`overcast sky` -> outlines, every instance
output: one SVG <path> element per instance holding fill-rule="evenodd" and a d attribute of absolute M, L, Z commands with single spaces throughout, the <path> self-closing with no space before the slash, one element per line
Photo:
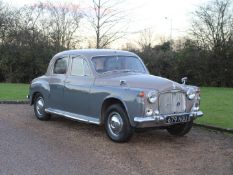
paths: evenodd
<path fill-rule="evenodd" d="M 172 26 L 172 38 L 175 39 L 185 35 L 190 23 L 189 22 L 191 18 L 190 13 L 199 5 L 208 1 L 206 0 L 126 0 L 122 2 L 123 8 L 127 11 L 128 17 L 131 21 L 129 31 L 131 33 L 135 32 L 140 31 L 146 28 L 150 28 L 153 33 L 155 39 L 159 41 L 159 38 L 169 38 L 171 33 L 171 24 Z M 26 4 L 32 4 L 38 2 L 37 0 L 10 0 L 12 1 L 2 0 L 10 4 L 16 6 L 22 6 Z M 80 4 L 84 9 L 92 0 L 49 0 L 52 2 L 70 2 Z M 135 38 L 136 34 L 132 34 L 127 37 Z M 39 0 L 42 2 L 46 2 L 48 0 Z"/>

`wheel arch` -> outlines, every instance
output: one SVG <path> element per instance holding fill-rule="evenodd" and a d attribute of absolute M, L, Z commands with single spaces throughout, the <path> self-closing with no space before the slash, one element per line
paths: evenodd
<path fill-rule="evenodd" d="M 48 98 L 50 91 L 50 87 L 48 81 L 48 79 L 47 78 L 43 78 L 46 76 L 42 76 L 44 77 L 38 78 L 32 81 L 31 85 L 30 86 L 29 92 L 30 98 L 30 104 L 33 105 L 35 100 L 36 94 L 38 94 L 38 93 L 42 95 L 45 101 L 49 100 L 48 99 Z"/>
<path fill-rule="evenodd" d="M 109 106 L 113 105 L 114 104 L 120 104 L 121 106 L 125 111 L 128 117 L 129 117 L 129 116 L 128 112 L 127 107 L 124 101 L 119 98 L 115 97 L 108 97 L 110 98 L 106 98 L 103 102 L 101 106 L 101 114 L 100 123 L 103 124 L 104 122 L 105 113 Z"/>
<path fill-rule="evenodd" d="M 38 91 L 34 91 L 36 92 L 33 92 L 31 99 L 32 97 L 31 102 L 30 104 L 33 105 L 35 101 L 36 96 L 39 94 L 43 95 L 42 96 L 44 95 L 40 92 Z"/>

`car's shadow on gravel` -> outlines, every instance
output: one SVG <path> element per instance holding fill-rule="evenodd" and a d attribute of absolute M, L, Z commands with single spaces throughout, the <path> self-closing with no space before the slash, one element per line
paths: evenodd
<path fill-rule="evenodd" d="M 193 138 L 192 140 L 192 136 L 188 134 L 188 135 L 182 137 L 178 137 L 172 136 L 165 130 L 167 129 L 160 130 L 162 129 L 155 129 L 149 128 L 151 129 L 136 130 L 132 138 L 131 139 L 128 143 L 128 144 L 132 144 L 139 143 L 137 144 L 144 143 L 151 144 L 151 145 L 164 143 L 176 145 L 185 145 L 192 144 Z M 110 141 L 106 135 L 105 131 L 104 126 L 100 126 L 77 121 L 69 119 L 56 115 L 52 115 L 51 122 L 52 122 L 56 123 L 56 127 L 63 127 L 61 128 L 67 127 L 67 129 L 76 132 L 82 133 L 83 135 L 95 138 L 98 137 L 103 138 L 100 140 L 105 140 L 110 142 Z"/>

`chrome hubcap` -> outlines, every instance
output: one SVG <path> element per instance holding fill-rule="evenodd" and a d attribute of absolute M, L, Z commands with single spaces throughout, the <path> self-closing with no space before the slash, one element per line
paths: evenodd
<path fill-rule="evenodd" d="M 43 115 L 44 109 L 44 101 L 42 97 L 41 97 L 37 100 L 36 107 L 37 112 L 39 115 Z"/>
<path fill-rule="evenodd" d="M 113 135 L 118 136 L 122 129 L 123 125 L 123 121 L 119 113 L 115 112 L 114 112 L 112 113 L 111 113 L 109 118 L 108 121 L 108 127 L 110 131 Z"/>

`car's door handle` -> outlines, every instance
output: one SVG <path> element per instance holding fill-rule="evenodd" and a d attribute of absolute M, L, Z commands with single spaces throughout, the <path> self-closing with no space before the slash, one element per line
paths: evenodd
<path fill-rule="evenodd" d="M 66 83 L 70 83 L 70 81 L 63 81 Z"/>

